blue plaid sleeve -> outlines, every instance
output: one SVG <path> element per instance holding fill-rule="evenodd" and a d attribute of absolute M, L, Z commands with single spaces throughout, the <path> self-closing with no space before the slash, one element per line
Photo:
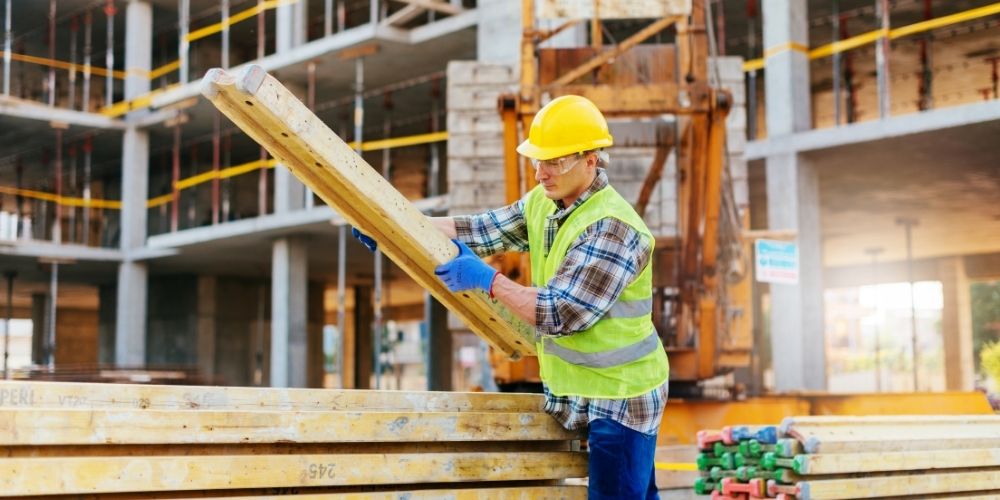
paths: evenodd
<path fill-rule="evenodd" d="M 524 200 L 519 200 L 513 204 L 477 215 L 455 216 L 454 220 L 458 239 L 464 243 L 479 256 L 487 256 L 506 251 L 523 252 L 528 252 L 528 242 L 527 227 L 524 215 Z"/>
<path fill-rule="evenodd" d="M 635 230 L 620 220 L 608 217 L 589 226 L 571 247 L 556 274 L 545 286 L 539 289 L 536 305 L 536 329 L 541 335 L 564 336 L 588 329 L 605 315 L 627 285 L 633 281 L 649 262 L 650 244 Z"/>

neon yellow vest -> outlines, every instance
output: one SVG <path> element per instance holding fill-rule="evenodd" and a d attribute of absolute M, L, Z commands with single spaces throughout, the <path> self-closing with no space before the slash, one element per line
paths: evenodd
<path fill-rule="evenodd" d="M 553 394 L 606 399 L 621 399 L 642 395 L 664 383 L 670 374 L 667 356 L 652 323 L 652 276 L 651 259 L 649 263 L 625 289 L 606 315 L 590 328 L 566 337 L 541 337 L 537 346 L 541 377 Z M 630 205 L 609 185 L 576 208 L 561 225 L 546 256 L 544 246 L 546 217 L 555 213 L 557 208 L 554 202 L 546 197 L 539 185 L 527 197 L 524 208 L 528 232 L 532 279 L 535 286 L 545 286 L 557 272 L 570 247 L 587 227 L 607 217 L 614 217 L 629 225 L 652 245 L 653 237 L 643 221 Z"/>

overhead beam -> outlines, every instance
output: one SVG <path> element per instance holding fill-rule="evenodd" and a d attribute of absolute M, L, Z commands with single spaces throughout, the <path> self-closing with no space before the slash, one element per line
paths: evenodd
<path fill-rule="evenodd" d="M 409 5 L 432 10 L 446 14 L 453 15 L 458 14 L 464 11 L 464 9 L 456 5 L 449 3 L 441 2 L 433 0 L 395 0 L 395 1 L 408 4 Z"/>

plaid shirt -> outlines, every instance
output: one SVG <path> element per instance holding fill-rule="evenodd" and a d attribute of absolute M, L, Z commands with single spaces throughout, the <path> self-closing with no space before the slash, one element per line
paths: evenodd
<path fill-rule="evenodd" d="M 604 316 L 628 284 L 632 282 L 650 261 L 650 244 L 642 239 L 638 232 L 616 218 L 608 217 L 589 226 L 570 247 L 556 274 L 545 286 L 539 287 L 536 305 L 536 329 L 540 335 L 557 337 L 570 335 L 588 329 Z M 586 427 L 591 420 L 609 418 L 639 432 L 654 435 L 658 430 L 667 398 L 668 387 L 666 383 L 644 395 L 627 399 L 595 399 L 573 396 L 554 396 L 545 387 L 546 401 L 545 410 L 569 430 Z M 528 252 L 527 224 L 524 214 L 524 198 L 510 205 L 474 216 L 458 216 L 454 218 L 458 237 L 481 257 L 504 251 Z M 609 184 L 604 169 L 599 169 L 594 182 L 570 207 L 563 207 L 561 201 L 555 201 L 559 210 L 546 218 L 545 248 L 550 249 L 561 223 L 578 207 L 593 195 Z"/>

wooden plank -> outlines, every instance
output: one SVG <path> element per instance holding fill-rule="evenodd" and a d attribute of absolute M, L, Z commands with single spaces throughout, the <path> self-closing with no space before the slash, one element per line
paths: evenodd
<path fill-rule="evenodd" d="M 457 15 L 465 10 L 460 6 L 437 0 L 394 0 L 410 5 L 432 10 L 446 14 L 453 15 Z"/>
<path fill-rule="evenodd" d="M 440 392 L 428 391 L 389 391 L 200 386 L 173 386 L 159 385 L 5 381 L 0 380 L 0 408 L 130 408 L 167 410 L 174 409 L 231 410 L 321 410 L 358 411 L 493 412 L 543 412 L 544 396 L 536 394 Z"/>
<path fill-rule="evenodd" d="M 863 416 L 804 416 L 786 417 L 782 422 L 780 429 L 783 433 L 794 427 L 798 428 L 804 426 L 817 427 L 871 425 L 889 425 L 893 426 L 906 425 L 924 425 L 937 423 L 958 424 L 962 425 L 971 424 L 1000 424 L 1000 415 L 976 414 L 969 415 L 885 415 Z"/>
<path fill-rule="evenodd" d="M 897 439 L 881 440 L 874 436 L 868 436 L 863 439 L 824 440 L 813 437 L 806 440 L 803 444 L 804 451 L 809 454 L 828 453 L 904 452 L 909 451 L 919 451 L 994 448 L 1000 448 L 1000 437 L 967 436 L 957 437 L 951 437 L 937 435 L 928 437 L 921 436 L 909 439 Z"/>
<path fill-rule="evenodd" d="M 258 66 L 252 64 L 237 79 L 220 69 L 212 69 L 203 79 L 203 94 L 238 126 L 262 145 L 305 184 L 344 216 L 347 221 L 377 240 L 383 252 L 464 322 L 473 331 L 500 351 L 513 358 L 535 354 L 533 330 L 509 313 L 498 312 L 482 292 L 451 293 L 434 273 L 435 267 L 454 258 L 458 249 L 392 186 L 275 79 Z"/>
<path fill-rule="evenodd" d="M 595 5 L 597 5 L 597 18 L 608 19 L 625 18 L 629 19 L 662 17 L 670 15 L 688 15 L 691 11 L 691 0 L 630 0 L 626 1 L 618 0 L 596 2 L 592 0 L 540 0 L 538 8 L 538 18 L 543 19 L 591 18 L 595 17 Z"/>
<path fill-rule="evenodd" d="M 874 475 L 853 479 L 814 480 L 799 482 L 798 486 L 801 493 L 798 498 L 802 500 L 832 500 L 856 498 L 888 497 L 982 491 L 995 489 L 1000 483 L 1000 470 L 939 473 L 930 473 L 885 477 Z"/>
<path fill-rule="evenodd" d="M 472 481 L 498 481 L 558 479 L 587 476 L 587 454 L 582 452 L 557 452 L 553 453 L 484 453 L 305 455 L 121 457 L 81 458 L 28 458 L 0 459 L 0 496 L 108 493 L 257 488 L 432 483 L 456 483 Z"/>
<path fill-rule="evenodd" d="M 437 489 L 378 492 L 334 493 L 314 494 L 284 495 L 281 497 L 293 500 L 429 500 L 437 500 L 441 499 L 456 500 L 567 500 L 585 500 L 587 496 L 587 486 L 566 486 L 548 486 L 492 488 Z M 258 497 L 224 497 L 230 500 L 249 500 Z"/>
<path fill-rule="evenodd" d="M 312 411 L 307 412 L 273 411 L 105 410 L 41 410 L 23 409 L 0 409 L 0 445 L 159 444 L 210 443 L 354 443 L 377 442 L 560 440 L 578 438 L 580 434 L 567 431 L 552 417 L 543 413 L 440 413 L 436 412 Z"/>
<path fill-rule="evenodd" d="M 154 456 L 282 455 L 378 453 L 385 454 L 442 453 L 498 453 L 517 454 L 527 452 L 562 452 L 579 450 L 579 441 L 443 441 L 439 442 L 382 442 L 356 443 L 255 443 L 233 444 L 172 444 L 88 445 L 0 446 L 0 458 L 40 458 Z"/>
<path fill-rule="evenodd" d="M 564 440 L 579 437 L 579 433 L 567 431 L 549 415 L 542 413 L 452 413 L 355 411 L 351 412 L 235 411 L 41 409 L 0 409 L 0 445 L 27 445 L 257 443 L 293 442 L 298 443 L 472 441 Z"/>
<path fill-rule="evenodd" d="M 426 9 L 415 5 L 407 5 L 389 16 L 382 21 L 380 24 L 398 27 L 407 23 L 426 12 Z"/>
<path fill-rule="evenodd" d="M 835 474 L 861 472 L 896 471 L 934 469 L 953 469 L 1000 466 L 1000 448 L 986 449 L 945 450 L 910 452 L 844 453 L 831 454 L 799 455 L 794 458 L 793 468 L 798 474 L 809 475 Z"/>

